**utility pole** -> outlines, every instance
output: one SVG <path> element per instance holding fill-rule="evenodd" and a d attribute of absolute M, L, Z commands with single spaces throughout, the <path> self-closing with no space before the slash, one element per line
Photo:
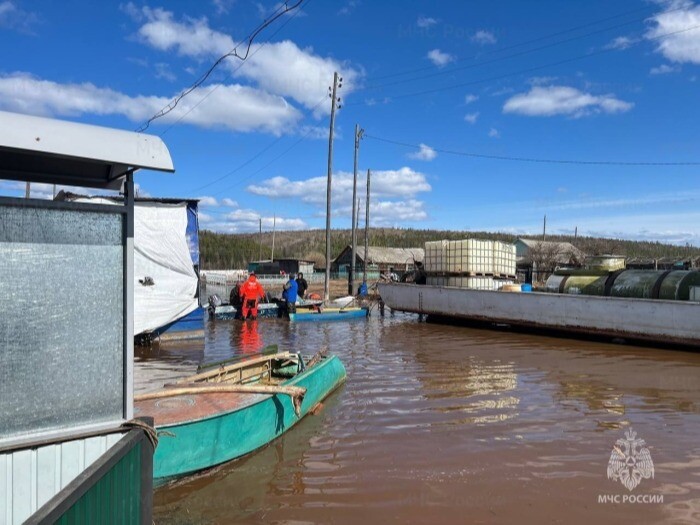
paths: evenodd
<path fill-rule="evenodd" d="M 542 240 L 544 243 L 546 236 L 546 214 L 544 215 L 543 226 L 543 233 Z"/>
<path fill-rule="evenodd" d="M 28 199 L 30 198 L 30 182 L 26 182 L 25 189 L 25 198 Z"/>
<path fill-rule="evenodd" d="M 366 279 L 368 259 L 369 230 L 370 210 L 370 183 L 371 173 L 369 169 L 367 171 L 367 184 L 366 207 L 365 230 L 365 246 L 364 253 L 363 276 L 363 285 L 366 290 Z"/>
<path fill-rule="evenodd" d="M 578 229 L 576 225 L 575 230 L 574 241 L 578 240 L 577 239 L 577 235 Z"/>
<path fill-rule="evenodd" d="M 258 261 L 262 261 L 262 218 L 259 218 L 259 256 Z"/>
<path fill-rule="evenodd" d="M 354 163 L 353 180 L 353 192 L 352 197 L 353 201 L 352 214 L 352 232 L 351 236 L 352 254 L 348 292 L 349 295 L 354 295 L 355 272 L 356 262 L 356 244 L 357 240 L 356 223 L 356 218 L 357 180 L 358 162 L 359 146 L 364 130 L 360 128 L 356 123 L 355 130 Z"/>
<path fill-rule="evenodd" d="M 329 88 L 329 97 L 332 99 L 330 121 L 328 159 L 327 188 L 326 233 L 326 261 L 324 291 L 324 301 L 327 303 L 330 299 L 330 270 L 331 248 L 331 198 L 332 176 L 333 142 L 335 115 L 335 111 L 341 107 L 340 103 L 340 99 L 337 95 L 337 90 L 342 87 L 342 78 L 339 77 L 337 71 L 334 74 L 333 86 Z"/>
<path fill-rule="evenodd" d="M 275 237 L 276 221 L 276 214 L 274 214 L 273 217 L 273 230 L 272 241 L 271 258 L 271 262 L 275 261 L 274 260 Z"/>

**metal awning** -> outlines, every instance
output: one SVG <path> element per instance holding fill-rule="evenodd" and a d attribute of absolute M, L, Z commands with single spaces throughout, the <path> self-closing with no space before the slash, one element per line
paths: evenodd
<path fill-rule="evenodd" d="M 157 136 L 59 120 L 0 111 L 0 179 L 24 181 L 108 189 L 119 189 L 123 179 L 128 172 L 139 169 L 147 169 L 170 172 L 174 171 L 172 159 L 164 142 Z"/>

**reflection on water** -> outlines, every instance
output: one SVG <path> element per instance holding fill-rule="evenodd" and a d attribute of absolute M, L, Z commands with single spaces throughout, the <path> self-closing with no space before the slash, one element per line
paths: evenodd
<path fill-rule="evenodd" d="M 696 354 L 419 323 L 416 316 L 398 315 L 363 322 L 294 325 L 280 320 L 260 320 L 253 332 L 251 323 L 223 321 L 209 323 L 205 344 L 152 349 L 137 354 L 137 390 L 151 389 L 194 370 L 198 364 L 220 360 L 272 344 L 310 354 L 325 346 L 340 356 L 348 370 L 348 383 L 328 399 L 319 415 L 307 417 L 290 432 L 257 453 L 179 485 L 156 491 L 156 523 L 357 523 L 465 523 L 561 522 L 572 523 L 691 523 L 700 522 L 700 409 L 700 356 Z M 605 476 L 611 448 L 629 425 L 648 443 L 656 468 L 655 479 L 644 480 L 634 493 L 664 494 L 664 505 L 599 505 L 597 495 L 626 493 L 626 489 Z"/>

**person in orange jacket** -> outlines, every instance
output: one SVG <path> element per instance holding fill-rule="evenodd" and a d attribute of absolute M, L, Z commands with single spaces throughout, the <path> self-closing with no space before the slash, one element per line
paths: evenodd
<path fill-rule="evenodd" d="M 254 272 L 251 272 L 248 279 L 240 288 L 240 294 L 242 305 L 242 319 L 246 320 L 251 313 L 252 319 L 256 320 L 258 313 L 258 306 L 259 300 L 265 296 L 265 291 L 261 284 L 258 282 Z"/>

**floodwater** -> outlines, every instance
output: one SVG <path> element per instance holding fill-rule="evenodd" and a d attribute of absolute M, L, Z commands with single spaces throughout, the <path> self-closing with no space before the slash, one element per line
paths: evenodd
<path fill-rule="evenodd" d="M 137 390 L 152 389 L 176 377 L 192 373 L 198 364 L 215 361 L 272 344 L 310 354 L 325 347 L 340 356 L 348 371 L 347 383 L 328 398 L 319 414 L 307 417 L 285 435 L 254 454 L 188 481 L 155 491 L 155 523 L 194 524 L 263 523 L 271 524 L 478 523 L 631 523 L 700 523 L 700 354 L 665 349 L 645 348 L 418 322 L 417 316 L 401 314 L 379 317 L 375 312 L 372 319 L 349 322 L 293 325 L 277 320 L 209 322 L 205 344 L 162 347 L 138 353 L 136 369 Z M 629 491 L 621 482 L 608 479 L 607 470 L 613 447 L 631 429 L 647 444 L 636 448 L 638 458 L 646 446 L 653 462 L 653 475 Z"/>

